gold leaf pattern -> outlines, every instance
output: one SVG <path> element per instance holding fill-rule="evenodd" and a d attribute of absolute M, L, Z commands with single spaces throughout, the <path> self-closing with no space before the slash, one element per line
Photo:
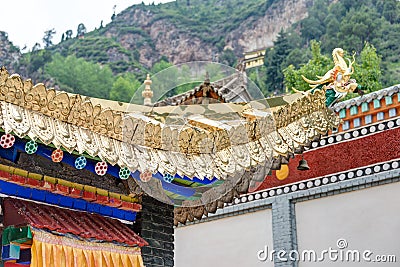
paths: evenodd
<path fill-rule="evenodd" d="M 8 133 L 13 132 L 20 137 L 28 136 L 33 139 L 38 139 L 43 143 L 65 148 L 69 152 L 87 153 L 91 156 L 100 158 L 112 164 L 127 167 L 132 171 L 146 171 L 184 175 L 190 178 L 195 176 L 201 179 L 227 179 L 236 173 L 285 157 L 295 149 L 308 144 L 314 138 L 339 124 L 339 119 L 334 113 L 326 108 L 324 91 L 319 90 L 299 96 L 290 103 L 271 110 L 256 110 L 250 105 L 222 104 L 205 105 L 201 108 L 210 113 L 206 116 L 189 116 L 188 122 L 181 124 L 186 109 L 182 107 L 156 107 L 146 111 L 145 107 L 132 108 L 134 112 L 124 112 L 99 105 L 88 97 L 47 89 L 43 84 L 33 85 L 30 80 L 23 82 L 18 75 L 9 75 L 3 67 L 0 71 L 0 126 Z M 219 106 L 225 113 L 217 114 Z"/>

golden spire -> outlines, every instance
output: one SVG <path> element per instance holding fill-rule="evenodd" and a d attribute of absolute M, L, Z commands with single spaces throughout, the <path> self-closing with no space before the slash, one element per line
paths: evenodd
<path fill-rule="evenodd" d="M 151 99 L 153 96 L 153 91 L 152 91 L 150 86 L 152 83 L 151 79 L 149 74 L 148 73 L 145 82 L 144 80 L 145 87 L 142 93 L 142 95 L 144 99 L 144 105 L 149 106 L 153 105 L 152 104 Z"/>

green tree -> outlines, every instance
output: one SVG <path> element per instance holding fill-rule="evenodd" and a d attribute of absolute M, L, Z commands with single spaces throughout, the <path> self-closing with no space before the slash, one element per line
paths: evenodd
<path fill-rule="evenodd" d="M 106 99 L 109 97 L 109 92 L 113 86 L 114 78 L 111 69 L 107 66 L 102 66 L 95 63 L 88 62 L 81 58 L 76 58 L 75 56 L 71 55 L 65 58 L 59 54 L 55 54 L 52 59 L 45 67 L 45 72 L 55 79 L 61 89 L 84 95 Z"/>
<path fill-rule="evenodd" d="M 355 51 L 358 53 L 360 53 L 364 46 L 365 42 L 371 42 L 375 39 L 382 35 L 382 26 L 384 21 L 376 10 L 368 6 L 362 6 L 357 9 L 351 9 L 346 15 L 341 22 L 341 26 L 337 36 L 338 40 L 338 45 L 344 49 L 350 51 Z"/>
<path fill-rule="evenodd" d="M 348 10 L 352 8 L 360 8 L 358 7 L 365 5 L 368 1 L 368 3 L 371 1 L 367 0 L 341 0 L 342 3 L 344 7 Z"/>
<path fill-rule="evenodd" d="M 229 66 L 234 67 L 237 61 L 237 59 L 232 49 L 225 49 L 222 53 L 219 59 L 220 62 L 224 64 Z"/>
<path fill-rule="evenodd" d="M 292 64 L 283 70 L 284 76 L 284 83 L 287 88 L 290 89 L 294 88 L 301 91 L 305 91 L 310 89 L 309 85 L 302 79 L 301 74 L 308 78 L 312 80 L 317 79 L 316 75 L 320 76 L 324 75 L 327 71 L 333 67 L 333 63 L 331 59 L 321 54 L 320 42 L 315 41 L 311 41 L 311 50 L 312 58 L 308 62 L 308 63 L 297 69 Z"/>
<path fill-rule="evenodd" d="M 321 76 L 333 67 L 332 59 L 321 54 L 320 48 L 320 44 L 313 40 L 311 44 L 312 52 L 312 58 L 309 62 L 297 70 L 292 64 L 284 70 L 285 79 L 284 83 L 289 88 L 294 88 L 298 90 L 305 91 L 310 89 L 309 85 L 302 79 L 302 75 L 312 80 L 317 79 L 316 75 Z M 352 77 L 355 78 L 359 84 L 363 86 L 363 90 L 367 93 L 373 91 L 378 90 L 382 88 L 380 83 L 381 73 L 380 65 L 381 61 L 380 57 L 377 55 L 376 50 L 371 44 L 366 43 L 360 55 L 354 64 L 355 72 Z M 357 96 L 356 94 L 351 94 L 349 98 Z"/>
<path fill-rule="evenodd" d="M 325 19 L 328 12 L 328 4 L 326 0 L 315 0 L 314 3 L 310 9 L 308 17 L 304 19 L 299 23 L 301 27 L 300 32 L 301 30 L 301 35 L 307 43 L 313 40 L 319 40 L 325 32 Z"/>
<path fill-rule="evenodd" d="M 52 40 L 53 37 L 56 32 L 54 28 L 53 29 L 45 31 L 45 36 L 44 34 L 43 40 L 45 47 L 46 48 L 47 48 L 53 45 Z"/>
<path fill-rule="evenodd" d="M 265 83 L 266 68 L 265 66 L 261 66 L 259 67 L 253 68 L 249 70 L 246 70 L 249 79 L 255 83 L 255 84 L 261 91 L 264 96 L 268 96 L 268 92 Z"/>
<path fill-rule="evenodd" d="M 333 49 L 337 47 L 337 38 L 340 28 L 340 23 L 337 17 L 337 16 L 332 13 L 331 13 L 326 17 L 325 21 L 326 29 L 325 36 L 324 34 L 321 38 L 321 50 L 327 53 L 331 52 Z"/>
<path fill-rule="evenodd" d="M 386 19 L 388 21 L 392 24 L 395 23 L 399 23 L 400 15 L 400 5 L 399 1 L 395 0 L 385 0 L 383 6 L 382 14 Z"/>
<path fill-rule="evenodd" d="M 45 49 L 37 50 L 36 49 L 39 49 L 40 46 L 36 46 L 35 50 L 33 48 L 31 53 L 25 56 L 25 58 L 28 72 L 31 73 L 38 71 L 44 67 L 46 63 L 50 61 L 52 57 L 50 51 Z"/>
<path fill-rule="evenodd" d="M 361 54 L 359 60 L 355 65 L 355 70 L 354 77 L 357 81 L 363 88 L 363 91 L 368 93 L 374 91 L 382 89 L 382 86 L 380 82 L 382 75 L 380 66 L 381 62 L 380 56 L 378 55 L 374 46 L 366 42 Z"/>
<path fill-rule="evenodd" d="M 311 59 L 311 52 L 307 50 L 298 48 L 296 48 L 292 50 L 291 51 L 284 60 L 282 64 L 282 66 L 287 66 L 292 65 L 297 68 L 298 68 L 306 62 Z"/>
<path fill-rule="evenodd" d="M 173 65 L 167 61 L 166 57 L 162 57 L 160 61 L 153 65 L 151 72 L 153 74 L 151 78 L 153 82 L 152 86 L 154 94 L 154 101 L 157 101 L 165 97 L 169 97 L 175 95 L 175 91 L 173 89 L 176 87 L 178 78 L 178 73 L 176 68 L 172 67 Z"/>
<path fill-rule="evenodd" d="M 266 51 L 266 55 L 264 60 L 264 64 L 266 67 L 266 80 L 265 82 L 269 92 L 279 93 L 283 92 L 284 85 L 283 84 L 283 80 L 284 78 L 282 70 L 282 64 L 285 60 L 285 59 L 289 54 L 291 50 L 291 46 L 290 45 L 287 37 L 287 33 L 281 30 L 277 37 L 276 41 L 274 42 L 274 46 Z"/>
<path fill-rule="evenodd" d="M 113 84 L 110 93 L 110 99 L 113 100 L 124 102 L 128 103 L 134 95 L 137 90 L 141 85 L 141 84 L 136 78 L 133 74 L 129 73 L 118 77 Z"/>
<path fill-rule="evenodd" d="M 80 23 L 77 28 L 77 37 L 83 37 L 86 33 L 87 30 L 84 24 L 82 23 Z"/>
<path fill-rule="evenodd" d="M 151 70 L 152 73 L 155 74 L 159 72 L 172 66 L 174 66 L 171 63 L 170 64 L 166 58 L 162 58 L 160 61 L 154 64 Z"/>
<path fill-rule="evenodd" d="M 68 40 L 72 38 L 73 31 L 70 29 L 65 32 L 66 37 L 65 40 Z"/>
<path fill-rule="evenodd" d="M 301 23 L 301 34 L 302 36 L 307 42 L 314 39 L 320 39 L 324 32 L 325 28 L 324 26 L 317 18 L 309 16 L 308 18 L 304 19 Z"/>

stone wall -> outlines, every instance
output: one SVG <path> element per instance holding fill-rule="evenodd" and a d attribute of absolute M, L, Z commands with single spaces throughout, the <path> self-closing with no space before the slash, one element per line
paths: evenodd
<path fill-rule="evenodd" d="M 174 267 L 174 230 L 173 226 L 174 220 L 173 206 L 162 203 L 148 196 L 143 196 L 142 201 L 142 212 L 138 214 L 136 225 L 136 230 L 150 245 L 142 248 L 142 254 L 145 266 L 148 267 Z"/>

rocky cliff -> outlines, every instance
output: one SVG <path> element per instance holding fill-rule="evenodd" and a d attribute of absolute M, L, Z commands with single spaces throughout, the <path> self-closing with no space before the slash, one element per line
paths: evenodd
<path fill-rule="evenodd" d="M 0 31 L 0 67 L 5 66 L 9 69 L 10 73 L 14 71 L 15 62 L 16 64 L 19 60 L 21 56 L 21 54 L 18 48 L 13 45 L 12 42 L 9 41 L 7 33 Z"/>
<path fill-rule="evenodd" d="M 230 65 L 245 52 L 261 49 L 271 46 L 279 31 L 306 17 L 309 6 L 313 4 L 312 0 L 178 0 L 177 1 L 156 5 L 133 5 L 114 17 L 112 22 L 104 27 L 88 33 L 82 38 L 73 38 L 51 47 L 43 53 L 37 53 L 38 60 L 36 65 L 21 62 L 20 67 L 15 70 L 27 77 L 35 77 L 42 80 L 46 79 L 35 73 L 41 68 L 52 58 L 47 55 L 58 52 L 65 56 L 73 54 L 90 61 L 109 65 L 114 73 L 134 72 L 141 76 L 164 56 L 173 64 L 199 60 L 206 61 L 215 61 L 228 64 L 226 58 L 230 58 Z M 18 60 L 20 53 L 7 39 L 6 33 L 2 33 L 0 40 L 6 44 L 1 46 L 0 60 L 10 67 L 12 62 Z M 31 66 L 28 70 L 25 65 Z"/>
<path fill-rule="evenodd" d="M 104 36 L 113 38 L 129 51 L 137 51 L 140 56 L 139 61 L 148 67 L 165 55 L 173 64 L 197 60 L 218 60 L 224 50 L 229 49 L 233 50 L 236 56 L 240 57 L 244 52 L 265 48 L 273 45 L 273 41 L 280 30 L 288 27 L 307 16 L 307 7 L 312 4 L 312 0 L 279 0 L 274 2 L 261 14 L 257 12 L 252 12 L 240 21 L 231 21 L 229 17 L 225 18 L 228 23 L 236 24 L 237 26 L 227 32 L 213 24 L 213 18 L 205 15 L 209 28 L 205 29 L 201 27 L 197 29 L 188 31 L 182 22 L 176 22 L 168 16 L 161 16 L 155 8 L 150 9 L 143 6 L 132 6 L 117 16 L 115 20 L 104 29 Z M 217 1 L 222 5 L 228 5 L 230 1 Z"/>

